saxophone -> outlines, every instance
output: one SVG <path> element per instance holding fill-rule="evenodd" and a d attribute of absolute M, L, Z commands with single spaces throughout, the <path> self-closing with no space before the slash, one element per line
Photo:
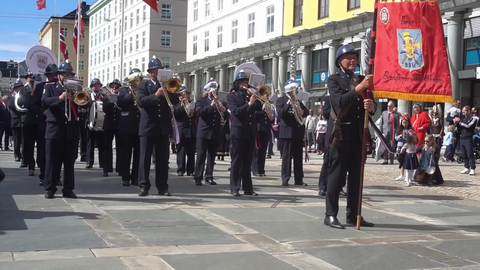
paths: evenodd
<path fill-rule="evenodd" d="M 132 78 L 131 79 L 129 83 L 130 94 L 132 95 L 135 107 L 136 106 L 139 112 L 141 110 L 137 102 L 137 87 L 139 83 L 143 80 L 143 78 L 140 73 Z"/>
<path fill-rule="evenodd" d="M 183 98 L 182 105 L 183 106 L 186 113 L 188 117 L 192 117 L 194 115 L 190 114 L 188 107 L 189 109 L 190 103 L 187 96 L 186 92 L 181 92 L 180 94 L 182 97 Z"/>
<path fill-rule="evenodd" d="M 288 97 L 290 100 L 292 108 L 293 113 L 296 120 L 299 124 L 300 125 L 304 125 L 305 121 L 305 120 L 303 117 L 303 110 L 301 107 L 300 102 L 296 97 L 295 91 L 292 91 L 287 93 Z"/>

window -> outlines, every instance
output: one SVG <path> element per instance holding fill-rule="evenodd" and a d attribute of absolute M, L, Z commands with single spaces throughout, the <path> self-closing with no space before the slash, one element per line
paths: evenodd
<path fill-rule="evenodd" d="M 223 26 L 221 25 L 217 27 L 217 48 L 221 48 L 223 45 Z"/>
<path fill-rule="evenodd" d="M 204 51 L 207 52 L 209 51 L 209 31 L 205 31 L 204 47 Z"/>
<path fill-rule="evenodd" d="M 172 46 L 171 45 L 171 32 L 169 31 L 161 31 L 161 46 L 168 47 Z"/>
<path fill-rule="evenodd" d="M 116 58 L 116 52 L 117 48 L 116 44 L 114 44 L 113 51 L 113 58 Z"/>
<path fill-rule="evenodd" d="M 136 34 L 136 42 L 135 49 L 138 50 L 139 48 L 139 34 Z"/>
<path fill-rule="evenodd" d="M 137 9 L 136 14 L 136 24 L 138 27 L 140 20 L 140 13 L 139 15 L 140 11 L 141 10 Z"/>
<path fill-rule="evenodd" d="M 85 39 L 85 33 L 84 33 L 82 34 L 81 35 L 81 39 Z"/>
<path fill-rule="evenodd" d="M 144 65 L 146 65 L 145 61 L 145 57 L 142 57 L 142 70 L 146 71 L 145 70 L 146 66 Z"/>
<path fill-rule="evenodd" d="M 238 20 L 233 20 L 232 23 L 232 42 L 230 43 L 234 44 L 237 43 L 238 24 Z"/>
<path fill-rule="evenodd" d="M 117 0 L 115 0 L 114 7 L 114 14 L 118 13 L 117 12 Z"/>
<path fill-rule="evenodd" d="M 193 4 L 193 20 L 195 23 L 198 19 L 198 1 L 195 1 Z"/>
<path fill-rule="evenodd" d="M 68 29 L 63 27 L 62 26 L 61 30 L 64 37 L 67 38 L 68 36 Z"/>
<path fill-rule="evenodd" d="M 136 59 L 135 62 L 135 67 L 139 66 L 138 65 L 138 59 Z"/>
<path fill-rule="evenodd" d="M 110 61 L 110 47 L 108 47 L 107 50 L 107 61 Z"/>
<path fill-rule="evenodd" d="M 133 21 L 134 23 L 133 16 L 133 11 L 130 15 L 130 28 L 133 28 Z"/>
<path fill-rule="evenodd" d="M 162 4 L 161 13 L 161 19 L 164 20 L 171 20 L 172 18 L 172 9 L 171 5 L 166 4 Z"/>
<path fill-rule="evenodd" d="M 132 61 L 129 61 L 129 69 L 127 70 L 131 70 L 132 68 Z"/>
<path fill-rule="evenodd" d="M 232 0 L 232 4 L 234 4 L 238 3 L 238 0 Z"/>
<path fill-rule="evenodd" d="M 223 0 L 218 0 L 218 8 L 219 12 L 221 10 L 223 10 Z"/>
<path fill-rule="evenodd" d="M 104 27 L 103 32 L 103 39 L 105 42 L 106 38 L 106 30 Z"/>
<path fill-rule="evenodd" d="M 128 18 L 129 17 L 125 16 L 124 21 L 124 31 L 128 30 L 127 29 L 128 23 Z"/>
<path fill-rule="evenodd" d="M 105 49 L 103 49 L 102 59 L 102 63 L 105 63 L 106 54 L 105 53 Z"/>
<path fill-rule="evenodd" d="M 118 56 L 121 57 L 121 42 L 119 42 L 118 45 Z M 120 68 L 119 69 L 120 71 Z"/>
<path fill-rule="evenodd" d="M 210 14 L 210 0 L 205 0 L 205 17 L 208 17 Z"/>
<path fill-rule="evenodd" d="M 80 70 L 84 70 L 85 66 L 85 65 L 84 61 L 79 61 L 79 68 Z"/>
<path fill-rule="evenodd" d="M 102 11 L 100 11 L 100 20 L 99 20 L 101 24 L 104 20 L 104 17 Z"/>
<path fill-rule="evenodd" d="M 109 77 L 110 77 L 110 72 L 108 67 L 107 70 L 107 75 L 106 79 L 107 77 L 107 82 L 110 82 L 111 81 Z"/>
<path fill-rule="evenodd" d="M 99 51 L 98 56 L 98 64 L 101 64 L 101 55 Z"/>
<path fill-rule="evenodd" d="M 80 54 L 83 55 L 85 55 L 85 45 L 80 45 L 79 50 L 80 50 Z"/>
<path fill-rule="evenodd" d="M 94 57 L 94 62 L 93 60 L 95 66 L 97 63 L 97 55 L 95 52 Z"/>
<path fill-rule="evenodd" d="M 348 0 L 348 10 L 357 9 L 355 8 L 360 8 L 360 0 Z"/>
<path fill-rule="evenodd" d="M 110 29 L 110 25 L 109 24 L 107 34 L 107 38 L 110 39 L 110 31 L 111 33 Z"/>
<path fill-rule="evenodd" d="M 162 62 L 166 70 L 167 69 L 171 66 L 171 58 L 169 57 L 160 57 L 160 59 Z"/>
<path fill-rule="evenodd" d="M 327 74 L 328 70 L 328 53 L 329 49 L 323 49 L 321 50 L 313 51 L 312 54 L 313 63 L 312 64 L 313 77 L 312 78 L 312 88 L 319 88 L 326 87 L 326 83 L 328 78 Z"/>
<path fill-rule="evenodd" d="M 113 69 L 113 77 L 115 80 L 116 76 L 116 66 L 114 66 Z"/>
<path fill-rule="evenodd" d="M 92 66 L 93 64 L 93 56 L 94 55 L 90 54 L 90 62 Z"/>
<path fill-rule="evenodd" d="M 105 70 L 102 70 L 102 77 L 101 81 L 105 81 Z"/>
<path fill-rule="evenodd" d="M 114 26 L 114 31 L 113 36 L 115 37 L 117 33 L 117 24 L 115 21 Z"/>
<path fill-rule="evenodd" d="M 272 59 L 267 59 L 262 61 L 262 69 L 264 73 L 265 77 L 265 84 L 271 86 L 272 82 Z"/>
<path fill-rule="evenodd" d="M 193 55 L 197 55 L 197 35 L 194 35 L 193 38 L 193 43 L 192 41 L 193 45 Z"/>
<path fill-rule="evenodd" d="M 146 33 L 147 32 L 143 31 L 142 36 L 142 48 L 145 48 L 146 40 Z"/>
<path fill-rule="evenodd" d="M 274 14 L 275 10 L 273 5 L 268 7 L 267 8 L 267 27 L 266 31 L 267 33 L 271 33 L 274 32 Z"/>
<path fill-rule="evenodd" d="M 112 18 L 111 17 L 111 4 L 109 4 L 108 7 L 108 19 Z"/>
<path fill-rule="evenodd" d="M 83 82 L 84 78 L 85 77 L 79 76 L 79 80 Z"/>
<path fill-rule="evenodd" d="M 254 38 L 255 36 L 255 13 L 252 13 L 248 15 L 248 39 Z"/>
<path fill-rule="evenodd" d="M 329 0 L 319 0 L 319 7 L 318 18 L 320 19 L 325 18 L 329 16 Z"/>
<path fill-rule="evenodd" d="M 480 38 L 478 37 L 473 37 L 475 38 L 471 38 L 465 39 L 465 66 L 476 66 L 480 65 Z"/>
<path fill-rule="evenodd" d="M 129 42 L 130 54 L 133 50 L 133 37 L 130 37 L 130 44 Z"/>
<path fill-rule="evenodd" d="M 123 54 L 125 55 L 127 51 L 127 40 L 124 40 L 124 49 Z"/>
<path fill-rule="evenodd" d="M 97 33 L 95 33 L 95 45 L 97 45 Z"/>
<path fill-rule="evenodd" d="M 126 67 L 126 63 L 125 61 L 123 69 L 123 73 L 124 75 L 128 74 L 127 71 Z"/>
<path fill-rule="evenodd" d="M 143 8 L 143 22 L 146 22 L 146 15 L 147 17 L 146 12 L 146 5 L 144 5 Z"/>
<path fill-rule="evenodd" d="M 294 3 L 294 26 L 298 26 L 303 24 L 303 0 L 295 0 Z"/>

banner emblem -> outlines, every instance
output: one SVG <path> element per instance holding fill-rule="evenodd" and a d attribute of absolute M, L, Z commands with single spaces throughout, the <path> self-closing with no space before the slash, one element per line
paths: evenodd
<path fill-rule="evenodd" d="M 48 60 L 43 56 L 45 55 L 37 55 L 37 67 L 40 69 L 44 69 L 46 68 L 48 64 L 47 65 Z"/>
<path fill-rule="evenodd" d="M 390 15 L 388 9 L 385 7 L 383 7 L 380 11 L 380 17 L 379 15 L 381 23 L 385 24 L 384 25 L 388 24 L 388 23 L 390 19 Z"/>
<path fill-rule="evenodd" d="M 401 67 L 410 71 L 417 70 L 423 67 L 424 63 L 422 51 L 422 35 L 420 29 L 397 29 L 398 39 L 398 60 Z"/>

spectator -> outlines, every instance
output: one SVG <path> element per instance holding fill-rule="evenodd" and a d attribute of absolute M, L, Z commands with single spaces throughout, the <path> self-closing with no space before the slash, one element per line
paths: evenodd
<path fill-rule="evenodd" d="M 438 165 L 438 161 L 440 156 L 440 148 L 437 146 L 433 136 L 428 134 L 425 139 L 425 143 L 423 147 L 417 150 L 417 152 L 421 152 L 420 164 L 416 172 L 416 179 L 419 184 L 425 184 L 430 186 L 435 183 L 436 184 L 443 184 L 444 180 Z M 433 174 L 427 173 L 430 167 L 435 167 Z"/>
<path fill-rule="evenodd" d="M 401 150 L 404 144 L 405 144 L 408 137 L 408 131 L 411 130 L 411 125 L 408 118 L 409 117 L 403 116 L 401 118 L 401 124 L 399 128 L 398 127 L 395 137 L 396 142 L 397 140 L 397 151 L 398 157 L 399 167 L 401 174 L 394 180 L 401 181 L 405 180 L 405 173 L 403 165 L 403 162 L 405 155 Z"/>
<path fill-rule="evenodd" d="M 462 153 L 464 159 L 464 163 L 465 169 L 460 172 L 463 174 L 475 175 L 475 169 L 476 167 L 475 162 L 475 158 L 473 154 L 473 136 L 475 133 L 475 128 L 478 122 L 478 118 L 473 116 L 470 106 L 466 106 L 462 108 L 462 113 L 464 117 L 462 120 L 460 117 L 455 117 L 454 122 L 457 128 L 460 133 L 460 145 Z"/>
<path fill-rule="evenodd" d="M 431 124 L 430 118 L 429 118 L 428 114 L 424 111 L 422 111 L 422 108 L 420 104 L 416 103 L 413 107 L 413 114 L 410 120 L 413 129 L 417 135 L 418 139 L 417 148 L 421 146 L 423 146 L 425 137 L 428 130 Z"/>
<path fill-rule="evenodd" d="M 440 148 L 442 147 L 442 143 L 444 132 L 443 126 L 443 122 L 441 118 L 439 116 L 438 112 L 434 112 L 433 115 L 433 117 L 431 119 L 431 133 L 435 139 L 436 145 Z"/>
<path fill-rule="evenodd" d="M 390 142 L 392 147 L 394 147 L 395 141 L 394 136 L 395 138 L 395 133 L 398 128 L 399 124 L 399 119 L 400 117 L 398 113 L 393 110 L 395 106 L 394 101 L 389 101 L 387 105 L 387 110 L 382 112 L 382 114 L 380 118 L 380 122 L 379 127 L 386 139 Z M 386 148 L 383 154 L 384 160 L 383 165 L 387 165 L 389 160 L 390 156 Z M 391 158 L 393 164 L 393 154 Z"/>
<path fill-rule="evenodd" d="M 323 154 L 325 151 L 325 143 L 327 128 L 327 122 L 322 115 L 320 115 L 319 120 L 317 124 L 316 130 L 317 132 L 317 150 L 319 155 Z"/>
<path fill-rule="evenodd" d="M 307 137 L 308 148 L 308 152 L 311 153 L 312 151 L 312 145 L 314 145 L 314 150 L 316 147 L 316 138 L 315 133 L 317 125 L 317 123 L 319 119 L 316 115 L 313 114 L 313 110 L 309 108 L 309 114 L 306 118 L 305 125 Z"/>
<path fill-rule="evenodd" d="M 455 126 L 451 125 L 447 127 L 447 132 L 445 136 L 445 140 L 444 142 L 446 146 L 446 149 L 444 153 L 444 158 L 442 159 L 446 162 L 451 162 L 456 160 L 453 158 L 454 154 L 454 136 Z"/>

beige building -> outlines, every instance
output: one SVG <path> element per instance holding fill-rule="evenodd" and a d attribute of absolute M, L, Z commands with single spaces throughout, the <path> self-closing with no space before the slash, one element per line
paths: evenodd
<path fill-rule="evenodd" d="M 88 87 L 88 70 L 89 62 L 88 64 L 89 44 L 89 20 L 87 12 L 91 6 L 82 1 L 82 8 L 84 28 L 85 31 L 80 40 L 79 52 L 80 56 L 77 69 L 77 57 L 72 39 L 75 20 L 76 9 L 62 17 L 51 16 L 39 32 L 39 44 L 48 48 L 54 52 L 58 58 L 59 64 L 65 60 L 64 56 L 60 51 L 59 43 L 60 44 L 59 34 L 60 30 L 63 33 L 69 54 L 69 60 L 76 74 L 80 80 L 84 80 L 84 87 Z"/>

